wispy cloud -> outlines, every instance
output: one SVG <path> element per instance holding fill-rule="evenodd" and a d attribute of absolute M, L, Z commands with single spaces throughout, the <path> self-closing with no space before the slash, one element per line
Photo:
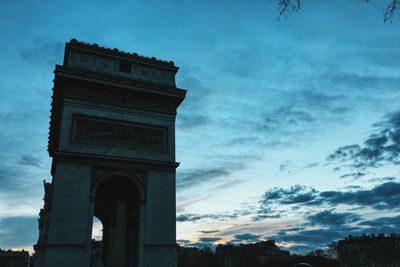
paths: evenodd
<path fill-rule="evenodd" d="M 203 237 L 199 238 L 199 241 L 202 242 L 209 243 L 213 243 L 219 240 L 221 240 L 221 238 L 219 237 Z"/>
<path fill-rule="evenodd" d="M 242 234 L 238 234 L 234 235 L 235 240 L 238 241 L 242 242 L 243 241 L 251 242 L 255 242 L 259 240 L 261 236 L 262 235 L 257 235 L 249 233 L 246 233 Z"/>
<path fill-rule="evenodd" d="M 200 231 L 201 233 L 208 234 L 220 232 L 220 230 L 204 230 Z"/>
<path fill-rule="evenodd" d="M 179 222 L 194 222 L 205 220 L 214 220 L 225 221 L 238 218 L 240 217 L 249 215 L 253 213 L 253 211 L 249 209 L 244 209 L 240 210 L 235 210 L 232 212 L 221 213 L 205 214 L 191 214 L 189 213 L 185 214 L 181 214 L 176 217 L 176 221 Z"/>
<path fill-rule="evenodd" d="M 4 217 L 0 219 L 0 248 L 22 247 L 26 247 L 30 246 L 36 242 L 38 230 L 37 229 L 37 217 L 29 217 L 24 216 L 20 217 Z"/>
<path fill-rule="evenodd" d="M 197 186 L 200 184 L 213 181 L 213 182 L 220 181 L 221 179 L 230 175 L 234 172 L 244 169 L 245 165 L 239 162 L 231 162 L 221 163 L 221 165 L 216 167 L 207 167 L 199 169 L 189 169 L 179 172 L 177 176 L 177 188 L 182 189 Z M 228 183 L 240 183 L 240 180 L 231 180 L 233 181 L 228 181 Z M 225 155 L 229 159 L 233 159 L 230 157 Z M 225 185 L 227 182 L 225 180 Z M 219 184 L 215 184 L 216 186 Z"/>
<path fill-rule="evenodd" d="M 182 172 L 178 174 L 177 183 L 177 187 L 180 188 L 186 188 L 190 187 L 195 186 L 201 183 L 230 175 L 231 171 L 231 170 L 226 168 L 220 167 L 215 167 L 217 168 L 201 169 L 197 169 L 189 171 Z"/>
<path fill-rule="evenodd" d="M 45 68 L 45 70 L 49 70 L 57 62 L 61 62 L 64 49 L 64 42 L 58 41 L 57 42 L 45 40 L 43 39 L 38 42 L 33 44 L 33 46 L 29 47 L 23 47 L 18 50 L 22 59 L 31 64 L 36 68 Z"/>
<path fill-rule="evenodd" d="M 331 210 L 325 210 L 327 211 L 322 211 L 312 215 L 307 216 L 308 221 L 311 226 L 320 225 L 324 226 L 341 225 L 350 223 L 355 222 L 361 220 L 361 218 L 359 215 L 347 212 L 345 213 L 338 213 Z"/>
<path fill-rule="evenodd" d="M 24 165 L 38 167 L 40 167 L 41 163 L 40 159 L 37 158 L 31 155 L 25 154 L 26 155 L 22 155 L 20 159 L 18 161 L 19 164 Z"/>

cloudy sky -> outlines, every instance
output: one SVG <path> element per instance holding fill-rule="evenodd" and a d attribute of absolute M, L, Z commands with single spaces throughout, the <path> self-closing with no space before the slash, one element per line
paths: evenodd
<path fill-rule="evenodd" d="M 294 252 L 305 252 L 351 234 L 400 232 L 400 181 L 399 177 L 400 151 L 400 16 L 391 23 L 382 23 L 387 0 L 365 2 L 360 0 L 304 1 L 301 11 L 278 19 L 277 1 L 255 0 L 250 4 L 236 0 L 193 1 L 171 0 L 125 1 L 121 0 L 75 1 L 5 0 L 0 3 L 0 248 L 31 248 L 37 239 L 37 215 L 42 205 L 43 189 L 42 180 L 51 180 L 49 172 L 51 160 L 46 152 L 51 91 L 54 65 L 62 63 L 64 44 L 71 38 L 172 61 L 181 68 L 177 76 L 177 85 L 188 90 L 187 98 L 178 110 L 177 127 L 177 160 L 181 163 L 177 175 L 177 238 L 181 244 L 202 246 L 228 242 L 254 242 L 258 240 L 274 239 L 282 247 Z"/>

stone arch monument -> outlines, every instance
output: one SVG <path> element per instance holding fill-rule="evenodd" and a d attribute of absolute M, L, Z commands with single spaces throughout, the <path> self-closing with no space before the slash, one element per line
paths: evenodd
<path fill-rule="evenodd" d="M 45 190 L 44 205 L 39 214 L 39 238 L 35 247 L 34 267 L 83 267 L 96 266 L 119 267 L 176 267 L 175 170 L 179 164 L 175 160 L 175 124 L 176 110 L 185 97 L 186 91 L 176 87 L 175 78 L 178 68 L 173 63 L 119 51 L 85 43 L 73 39 L 65 45 L 64 65 L 56 65 L 52 103 L 48 150 L 52 160 L 52 183 L 44 183 Z M 94 243 L 91 239 L 93 216 L 97 217 L 103 224 L 103 239 L 97 251 L 100 256 L 94 257 Z"/>

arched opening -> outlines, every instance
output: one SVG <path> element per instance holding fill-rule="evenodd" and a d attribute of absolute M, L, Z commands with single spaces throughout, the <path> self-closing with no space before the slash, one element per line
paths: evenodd
<path fill-rule="evenodd" d="M 102 264 L 103 248 L 102 243 L 103 245 L 103 225 L 100 219 L 93 215 L 92 228 L 91 238 L 92 242 L 92 253 L 91 262 L 92 260 L 91 266 L 96 267 L 100 267 L 104 264 Z"/>
<path fill-rule="evenodd" d="M 102 241 L 103 235 L 102 237 L 103 230 L 103 226 L 100 220 L 95 216 L 93 216 L 92 230 L 91 239 L 97 241 Z"/>
<path fill-rule="evenodd" d="M 101 260 L 102 265 L 109 267 L 138 267 L 139 255 L 138 251 L 139 245 L 139 233 L 140 211 L 139 207 L 142 196 L 140 186 L 133 180 L 129 178 L 121 176 L 114 176 L 102 180 L 95 190 L 94 195 L 94 211 L 93 215 L 98 218 L 103 228 L 101 242 L 102 251 Z"/>

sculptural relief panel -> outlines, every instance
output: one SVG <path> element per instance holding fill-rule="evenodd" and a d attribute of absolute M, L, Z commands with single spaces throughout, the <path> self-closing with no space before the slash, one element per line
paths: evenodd
<path fill-rule="evenodd" d="M 79 115 L 75 115 L 73 119 L 73 126 L 72 141 L 77 141 L 103 143 L 118 145 L 130 145 L 139 148 L 160 151 L 168 151 L 167 132 L 167 128 L 158 126 L 121 121 L 85 116 Z"/>

